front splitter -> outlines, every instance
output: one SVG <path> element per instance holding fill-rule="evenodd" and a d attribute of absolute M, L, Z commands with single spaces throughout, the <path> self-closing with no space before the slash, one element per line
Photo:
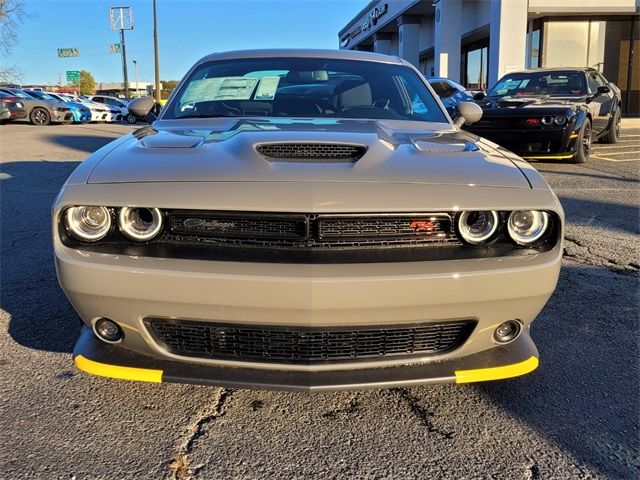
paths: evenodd
<path fill-rule="evenodd" d="M 73 352 L 74 362 L 77 368 L 92 374 L 112 378 L 137 381 L 182 383 L 208 385 L 221 387 L 297 391 L 327 391 L 384 388 L 441 383 L 467 383 L 503 379 L 523 375 L 532 371 L 538 366 L 538 352 L 532 340 L 525 332 L 513 343 L 475 354 L 450 360 L 388 367 L 308 372 L 284 370 L 226 367 L 170 360 L 142 355 L 119 346 L 101 342 L 88 327 L 84 326 Z"/>

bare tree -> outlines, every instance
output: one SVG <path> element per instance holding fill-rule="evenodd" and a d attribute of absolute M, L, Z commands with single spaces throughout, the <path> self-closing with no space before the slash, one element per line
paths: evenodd
<path fill-rule="evenodd" d="M 3 57 L 7 57 L 11 52 L 17 41 L 18 37 L 17 32 L 19 23 L 23 21 L 26 16 L 22 0 L 0 0 L 0 53 Z M 20 73 L 15 66 L 8 66 L 2 65 L 0 68 L 0 82 L 15 82 Z"/>

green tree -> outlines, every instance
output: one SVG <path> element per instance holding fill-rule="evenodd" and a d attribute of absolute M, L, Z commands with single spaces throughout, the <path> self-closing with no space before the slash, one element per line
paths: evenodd
<path fill-rule="evenodd" d="M 166 99 L 168 98 L 179 82 L 175 80 L 161 80 L 162 87 L 161 94 L 161 98 Z"/>
<path fill-rule="evenodd" d="M 9 56 L 18 40 L 18 27 L 21 22 L 25 20 L 28 16 L 25 12 L 22 0 L 0 0 L 0 56 L 5 57 Z M 3 63 L 0 67 L 0 82 L 13 83 L 17 81 L 21 73 L 15 66 L 7 65 Z"/>
<path fill-rule="evenodd" d="M 94 78 L 90 72 L 83 70 L 80 71 L 79 89 L 79 93 L 83 95 L 93 95 L 96 90 L 96 83 Z"/>

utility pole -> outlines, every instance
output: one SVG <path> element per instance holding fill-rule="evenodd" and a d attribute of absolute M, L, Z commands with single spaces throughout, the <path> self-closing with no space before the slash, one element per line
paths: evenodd
<path fill-rule="evenodd" d="M 155 72 L 155 100 L 157 104 L 160 104 L 161 98 L 160 83 L 159 60 L 158 38 L 157 21 L 157 15 L 156 0 L 153 0 L 153 15 L 154 29 L 153 33 L 154 37 L 154 50 Z"/>
<path fill-rule="evenodd" d="M 129 86 L 128 75 L 127 62 L 126 53 L 125 38 L 124 29 L 121 29 L 120 32 L 121 40 L 121 44 L 123 72 L 124 82 L 125 98 L 129 98 Z"/>
<path fill-rule="evenodd" d="M 136 83 L 135 92 L 137 96 L 139 88 L 138 73 L 137 61 L 133 60 L 132 61 L 134 65 L 135 75 Z"/>
<path fill-rule="evenodd" d="M 110 7 L 109 11 L 112 30 L 120 30 L 120 35 L 122 58 L 122 63 L 124 82 L 125 97 L 129 98 L 129 88 L 127 62 L 126 55 L 125 37 L 124 30 L 133 30 L 133 13 L 131 7 Z"/>

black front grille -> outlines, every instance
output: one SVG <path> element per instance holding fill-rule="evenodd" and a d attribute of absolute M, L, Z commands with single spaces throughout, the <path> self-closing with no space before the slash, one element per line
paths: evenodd
<path fill-rule="evenodd" d="M 213 359 L 278 363 L 292 363 L 307 364 L 383 359 L 401 356 L 427 356 L 451 351 L 459 347 L 469 336 L 475 324 L 474 320 L 466 320 L 415 325 L 355 328 L 318 328 L 232 325 L 228 324 L 147 318 L 145 324 L 157 342 L 171 353 L 183 356 Z"/>
<path fill-rule="evenodd" d="M 392 247 L 460 244 L 454 230 L 452 218 L 449 214 L 438 213 L 433 214 L 348 215 L 284 214 L 254 213 L 200 212 L 173 211 L 169 215 L 170 228 L 163 236 L 163 240 L 185 244 L 192 243 L 225 246 L 235 246 L 275 248 L 292 248 L 308 250 L 318 250 L 343 248 L 358 249 L 374 247 Z"/>
<path fill-rule="evenodd" d="M 359 145 L 337 144 L 311 143 L 273 143 L 269 144 L 261 144 L 256 147 L 258 152 L 269 159 L 280 161 L 309 162 L 354 162 L 361 158 L 366 151 L 366 147 Z"/>

